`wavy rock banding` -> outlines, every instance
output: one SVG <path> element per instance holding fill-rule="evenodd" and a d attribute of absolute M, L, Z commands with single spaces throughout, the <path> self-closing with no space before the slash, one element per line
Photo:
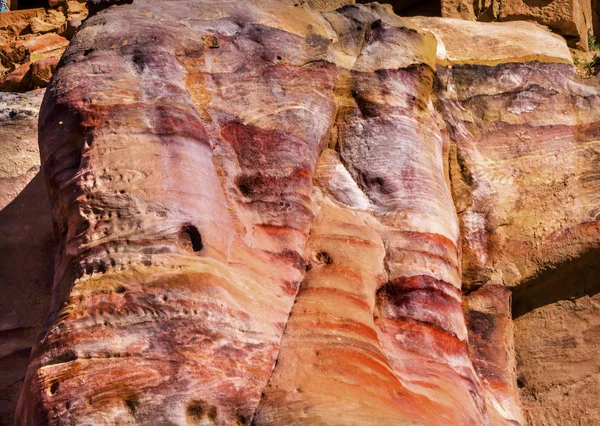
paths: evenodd
<path fill-rule="evenodd" d="M 517 285 L 540 270 L 538 260 L 566 256 L 562 247 L 497 255 L 495 247 L 519 245 L 493 228 L 494 212 L 481 205 L 510 209 L 518 204 L 497 195 L 493 185 L 536 185 L 535 162 L 505 152 L 521 131 L 528 138 L 546 132 L 571 142 L 593 150 L 594 116 L 582 117 L 559 102 L 544 103 L 548 97 L 580 96 L 587 109 L 598 99 L 595 87 L 575 82 L 566 44 L 534 24 L 483 24 L 451 20 L 399 18 L 385 5 L 350 5 L 331 11 L 273 1 L 234 2 L 172 1 L 145 0 L 103 10 L 87 20 L 67 50 L 47 92 L 40 118 L 40 150 L 59 242 L 51 312 L 41 340 L 34 348 L 17 415 L 21 424 L 449 424 L 524 424 L 516 391 L 508 290 L 498 285 Z M 589 216 L 596 202 L 587 157 L 568 151 L 585 180 L 585 206 L 567 214 L 576 229 L 597 229 Z M 465 33 L 487 37 L 484 50 L 456 37 Z M 578 253 L 599 241 L 594 235 L 571 248 Z M 481 343 L 489 338 L 510 342 L 496 351 Z M 564 121 L 554 127 L 543 120 L 557 110 Z M 524 46 L 511 41 L 511 35 L 538 41 Z M 521 121 L 523 115 L 538 117 L 539 128 Z M 464 317 L 461 284 L 473 292 L 466 301 Z M 525 174 L 497 177 L 511 167 Z M 525 86 L 524 76 L 541 82 Z"/>

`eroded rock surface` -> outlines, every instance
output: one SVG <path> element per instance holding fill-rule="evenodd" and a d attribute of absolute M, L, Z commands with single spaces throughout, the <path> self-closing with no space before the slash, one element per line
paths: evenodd
<path fill-rule="evenodd" d="M 523 284 L 562 259 L 579 256 L 598 244 L 594 165 L 597 89 L 576 80 L 565 41 L 531 23 L 485 24 L 455 20 L 398 18 L 386 5 L 347 5 L 334 11 L 329 6 L 260 0 L 249 2 L 177 1 L 140 0 L 102 10 L 87 20 L 67 50 L 46 97 L 40 118 L 41 153 L 59 245 L 48 326 L 33 352 L 17 415 L 22 424 L 327 424 L 524 425 L 516 388 L 508 287 Z M 535 205 L 562 175 L 568 175 L 559 205 Z M 527 235 L 538 235 L 537 219 L 550 223 L 537 246 Z M 554 175 L 543 174 L 550 163 L 560 168 Z M 461 281 L 470 293 L 463 307 Z"/>

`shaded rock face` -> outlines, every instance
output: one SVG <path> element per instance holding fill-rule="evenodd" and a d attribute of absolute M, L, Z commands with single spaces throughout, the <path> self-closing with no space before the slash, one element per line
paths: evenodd
<path fill-rule="evenodd" d="M 0 93 L 0 236 L 0 328 L 0 420 L 0 424 L 13 425 L 13 417 L 24 378 L 31 349 L 36 340 L 49 305 L 53 272 L 53 233 L 49 202 L 40 165 L 37 138 L 37 118 L 43 92 L 31 92 L 26 95 Z"/>
<path fill-rule="evenodd" d="M 50 316 L 33 352 L 17 412 L 18 424 L 320 424 L 525 425 L 517 391 L 509 290 L 539 275 L 558 260 L 576 257 L 597 246 L 594 161 L 597 88 L 576 81 L 565 42 L 538 26 L 526 23 L 488 24 L 442 19 L 400 19 L 385 5 L 347 5 L 335 11 L 299 2 L 254 1 L 243 4 L 205 1 L 146 1 L 104 9 L 86 21 L 66 52 L 46 96 L 40 117 L 40 150 L 58 242 Z M 543 245 L 528 244 L 538 219 L 569 224 L 575 243 L 567 244 L 549 231 Z M 534 207 L 562 170 L 568 170 L 563 204 Z M 551 177 L 544 174 L 546 155 L 560 151 L 567 165 Z M 519 135 L 528 141 L 514 151 Z M 516 340 L 518 353 L 530 350 Z M 463 301 L 461 281 L 470 293 Z M 567 202 L 576 194 L 580 203 Z"/>
<path fill-rule="evenodd" d="M 600 293 L 592 296 L 585 296 L 569 300 L 563 300 L 539 308 L 522 316 L 515 320 L 515 336 L 518 352 L 517 356 L 519 380 L 519 385 L 523 391 L 522 401 L 530 425 L 594 425 L 600 423 L 600 411 L 595 402 L 600 391 L 600 375 L 598 355 L 600 348 Z"/>

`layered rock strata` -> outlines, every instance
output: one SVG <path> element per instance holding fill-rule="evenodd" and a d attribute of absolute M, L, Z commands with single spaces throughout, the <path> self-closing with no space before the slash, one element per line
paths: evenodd
<path fill-rule="evenodd" d="M 598 83 L 594 80 L 577 80 L 563 42 L 530 27 L 531 31 L 518 31 L 523 41 L 511 46 L 509 33 L 474 32 L 480 24 L 436 19 L 414 20 L 443 40 L 444 49 L 438 49 L 438 69 L 439 93 L 437 108 L 443 117 L 450 142 L 449 166 L 452 190 L 461 225 L 462 243 L 463 288 L 469 292 L 482 286 L 506 286 L 512 289 L 521 393 L 529 424 L 595 424 L 600 412 L 587 398 L 595 398 L 600 361 L 595 355 L 596 343 L 593 337 L 597 314 L 596 300 L 600 287 L 598 255 L 600 242 L 598 160 L 600 145 L 598 134 Z M 464 45 L 475 46 L 475 38 L 496 49 L 480 48 L 465 50 Z"/>
<path fill-rule="evenodd" d="M 583 177 L 593 165 L 594 133 L 594 115 L 582 116 L 597 100 L 596 88 L 575 81 L 566 44 L 540 27 L 527 23 L 485 24 L 454 20 L 398 18 L 387 5 L 349 5 L 334 11 L 272 1 L 245 2 L 173 1 L 167 9 L 159 0 L 148 0 L 102 10 L 88 20 L 65 53 L 40 115 L 40 148 L 59 245 L 49 323 L 32 356 L 17 416 L 21 424 L 399 424 L 524 424 L 516 394 L 508 292 L 498 285 L 515 285 L 543 270 L 545 263 L 579 253 L 598 242 L 595 233 L 568 247 L 559 241 L 547 251 L 521 242 L 523 231 L 501 239 L 493 213 L 513 217 L 514 226 L 529 230 L 533 221 L 518 215 L 517 203 L 494 185 L 512 185 L 511 198 L 523 187 L 522 203 L 547 183 L 539 157 L 513 154 L 514 134 L 556 144 Z M 566 181 L 566 191 L 580 191 L 585 201 L 562 214 L 577 229 L 594 229 L 594 176 Z M 529 179 L 496 179 L 494 160 L 505 170 L 527 170 Z M 472 293 L 465 302 L 468 322 L 463 315 L 461 278 Z M 522 149 L 549 151 L 530 142 Z M 515 244 L 523 251 L 499 254 Z"/>

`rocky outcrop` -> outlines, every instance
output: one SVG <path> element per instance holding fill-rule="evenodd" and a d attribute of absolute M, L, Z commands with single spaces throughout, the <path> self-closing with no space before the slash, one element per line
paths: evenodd
<path fill-rule="evenodd" d="M 587 51 L 591 43 L 589 36 L 598 33 L 600 26 L 597 10 L 597 2 L 588 0 L 556 0 L 552 1 L 540 0 L 446 0 L 382 0 L 381 3 L 387 3 L 393 6 L 396 13 L 402 16 L 440 16 L 448 18 L 457 18 L 470 21 L 493 22 L 526 21 L 536 22 L 549 28 L 554 32 L 566 38 L 570 46 Z M 357 0 L 356 3 L 369 3 L 369 0 Z"/>
<path fill-rule="evenodd" d="M 525 23 L 519 34 L 532 41 L 511 46 L 509 33 L 475 32 L 481 24 L 430 19 L 416 21 L 443 41 L 445 49 L 438 49 L 438 61 L 448 65 L 438 68 L 440 87 L 438 102 L 451 144 L 449 164 L 452 191 L 461 223 L 462 244 L 463 288 L 469 291 L 480 287 L 501 285 L 512 288 L 516 336 L 515 345 L 520 365 L 520 384 L 529 425 L 595 424 L 600 413 L 588 400 L 598 393 L 593 384 L 598 380 L 600 361 L 595 357 L 596 343 L 581 336 L 592 335 L 597 312 L 594 302 L 600 289 L 598 270 L 598 251 L 600 242 L 598 160 L 598 81 L 576 79 L 563 43 Z M 469 35 L 485 41 L 481 46 L 497 46 L 497 49 L 470 49 L 466 58 L 464 45 L 477 46 L 469 41 Z M 585 398 L 580 395 L 585 387 L 589 392 Z M 493 341 L 493 334 L 487 334 L 485 341 Z M 572 300 L 583 309 L 571 308 Z M 561 343 L 565 338 L 570 342 L 566 346 Z M 575 374 L 581 368 L 586 374 Z"/>
<path fill-rule="evenodd" d="M 53 230 L 47 193 L 41 172 L 37 140 L 37 116 L 43 93 L 38 91 L 23 95 L 0 93 L 0 236 L 0 325 L 0 425 L 12 425 L 17 402 L 24 378 L 32 345 L 36 340 L 49 306 L 53 273 Z"/>
<path fill-rule="evenodd" d="M 51 9 L 41 9 L 19 10 L 0 14 L 0 91 L 11 92 L 24 92 L 43 87 L 47 85 L 59 59 L 65 50 L 69 40 L 75 33 L 82 21 L 87 15 L 86 2 L 70 1 L 55 3 Z"/>
<path fill-rule="evenodd" d="M 101 10 L 87 20 L 67 50 L 46 96 L 40 118 L 40 148 L 58 242 L 50 316 L 32 355 L 16 418 L 22 424 L 335 424 L 524 425 L 518 396 L 512 337 L 510 286 L 515 296 L 514 308 L 525 322 L 531 310 L 549 303 L 536 295 L 539 305 L 526 305 L 517 291 L 543 293 L 535 280 L 558 263 L 583 256 L 598 245 L 595 165 L 598 89 L 576 79 L 565 41 L 532 23 L 484 23 L 434 18 L 401 19 L 386 5 L 348 5 L 333 11 L 327 1 L 317 8 L 303 2 L 257 0 L 252 2 L 176 1 L 145 0 Z M 538 363 L 520 363 L 521 392 L 539 392 Z M 520 359 L 533 351 L 516 332 L 515 349 Z M 525 400 L 529 419 L 540 406 Z M 564 397 L 560 411 L 579 406 Z M 556 201 L 539 201 L 554 191 Z"/>

